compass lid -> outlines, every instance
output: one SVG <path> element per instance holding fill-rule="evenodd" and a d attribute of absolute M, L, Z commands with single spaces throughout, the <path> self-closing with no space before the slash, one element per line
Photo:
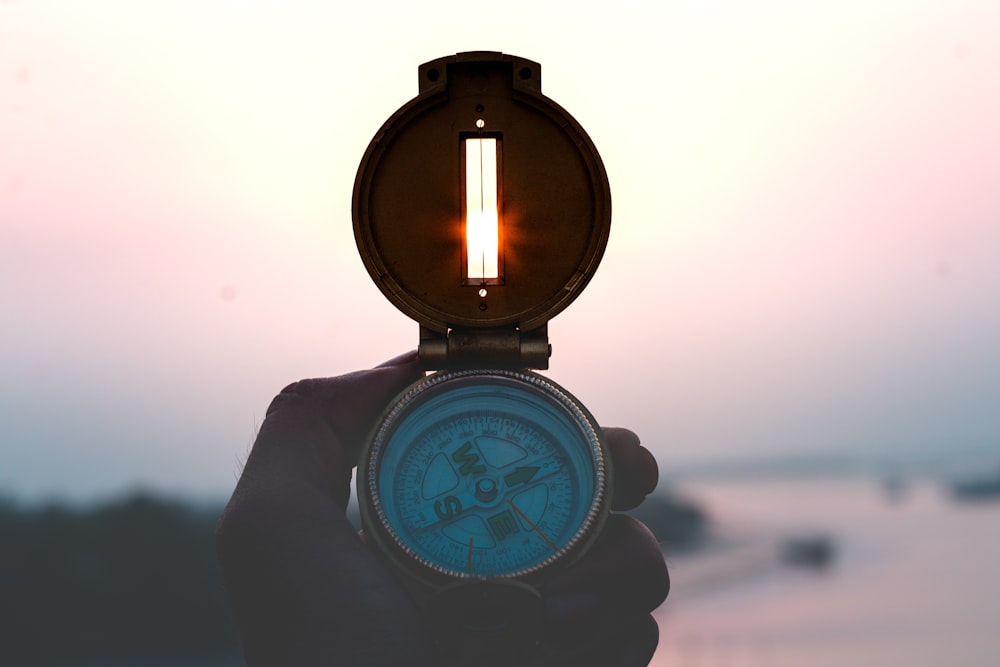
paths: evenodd
<path fill-rule="evenodd" d="M 356 242 L 366 268 L 379 289 L 399 309 L 430 330 L 515 328 L 525 331 L 540 327 L 574 301 L 593 275 L 607 245 L 612 211 L 608 177 L 598 152 L 581 126 L 563 109 L 541 93 L 541 65 L 523 58 L 494 52 L 468 52 L 438 59 L 419 66 L 419 95 L 395 112 L 372 139 L 356 175 L 352 210 Z M 472 274 L 466 216 L 472 197 L 466 169 L 473 161 L 467 147 L 489 145 L 486 161 L 497 166 L 484 177 L 496 191 L 495 268 L 488 276 Z"/>

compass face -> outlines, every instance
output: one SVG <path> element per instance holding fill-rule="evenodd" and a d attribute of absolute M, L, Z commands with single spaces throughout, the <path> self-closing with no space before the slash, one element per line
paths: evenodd
<path fill-rule="evenodd" d="M 388 538 L 390 549 L 431 570 L 455 577 L 520 576 L 545 568 L 588 540 L 606 513 L 606 459 L 594 420 L 571 396 L 541 376 L 526 372 L 490 371 L 458 371 L 433 375 L 409 389 L 390 410 L 362 463 L 362 504 L 370 507 L 377 520 L 376 530 Z"/>

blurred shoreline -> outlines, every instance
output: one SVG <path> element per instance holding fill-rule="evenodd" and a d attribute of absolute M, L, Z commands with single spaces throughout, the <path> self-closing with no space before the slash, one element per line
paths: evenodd
<path fill-rule="evenodd" d="M 930 666 L 946 645 L 967 657 L 963 665 L 987 665 L 1000 650 L 1000 641 L 982 628 L 985 613 L 1000 619 L 1000 583 L 978 581 L 994 564 L 985 554 L 1000 554 L 1000 504 L 990 496 L 965 504 L 951 493 L 955 480 L 994 474 L 998 457 L 955 455 L 890 463 L 866 462 L 856 457 L 802 457 L 766 462 L 707 464 L 671 468 L 659 490 L 632 514 L 648 525 L 662 545 L 673 582 L 670 598 L 658 612 L 662 641 L 653 666 L 732 665 L 839 664 L 816 656 L 837 655 L 840 664 Z M 136 490 L 104 500 L 77 504 L 57 500 L 22 502 L 0 494 L 0 588 L 0 638 L 5 664 L 86 667 L 198 665 L 224 667 L 238 663 L 238 644 L 218 582 L 213 543 L 214 524 L 225 501 L 183 500 L 153 492 Z M 904 629 L 918 638 L 912 650 L 899 638 Z M 940 629 L 960 627 L 949 640 Z"/>

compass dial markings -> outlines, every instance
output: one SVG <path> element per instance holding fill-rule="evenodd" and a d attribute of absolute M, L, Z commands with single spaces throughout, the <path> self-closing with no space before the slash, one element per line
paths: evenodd
<path fill-rule="evenodd" d="M 376 463 L 379 511 L 397 544 L 413 557 L 436 568 L 457 574 L 498 576 L 540 566 L 578 540 L 595 500 L 594 447 L 575 420 L 531 389 L 468 386 L 432 395 L 405 414 L 387 435 Z"/>
<path fill-rule="evenodd" d="M 458 486 L 457 482 L 435 496 L 429 497 L 424 492 L 423 497 L 426 502 L 418 504 L 415 512 L 407 515 L 408 522 L 415 529 L 431 528 L 435 523 L 451 521 L 464 512 L 477 509 L 484 510 L 492 507 L 502 500 L 501 490 L 508 492 L 513 491 L 523 492 L 533 488 L 542 488 L 547 494 L 550 482 L 546 479 L 560 472 L 559 463 L 552 457 L 533 466 L 516 466 L 508 472 L 500 471 L 496 478 L 504 480 L 504 486 L 498 486 L 491 476 L 478 476 L 474 486 L 463 493 L 445 495 Z M 442 456 L 439 454 L 431 465 L 436 465 Z M 560 494 L 568 499 L 573 493 Z M 564 490 L 561 485 L 556 484 L 556 490 Z M 541 511 L 535 520 L 540 520 Z M 429 475 L 424 474 L 425 483 Z M 492 494 L 483 490 L 488 488 Z M 491 497 L 496 500 L 486 500 Z"/>

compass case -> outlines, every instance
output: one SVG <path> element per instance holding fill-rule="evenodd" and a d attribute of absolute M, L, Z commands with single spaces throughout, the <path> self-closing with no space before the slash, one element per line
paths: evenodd
<path fill-rule="evenodd" d="M 611 200 L 607 175 L 595 146 L 580 125 L 564 110 L 541 93 L 541 67 L 534 61 L 494 52 L 470 52 L 435 60 L 419 66 L 419 94 L 385 121 L 367 148 L 355 181 L 352 213 L 356 242 L 367 270 L 386 298 L 420 325 L 419 357 L 424 368 L 442 370 L 410 386 L 390 404 L 361 453 L 357 477 L 359 505 L 366 537 L 428 616 L 437 645 L 447 665 L 553 665 L 556 651 L 544 641 L 542 583 L 579 558 L 597 541 L 610 511 L 613 474 L 609 452 L 595 419 L 573 396 L 551 381 L 524 369 L 546 369 L 550 352 L 546 324 L 573 301 L 590 281 L 604 253 L 610 230 Z M 480 213 L 494 215 L 495 263 L 474 275 L 473 223 L 476 194 Z M 478 161 L 472 162 L 470 146 L 479 148 Z M 479 191 L 471 186 L 478 165 Z"/>

